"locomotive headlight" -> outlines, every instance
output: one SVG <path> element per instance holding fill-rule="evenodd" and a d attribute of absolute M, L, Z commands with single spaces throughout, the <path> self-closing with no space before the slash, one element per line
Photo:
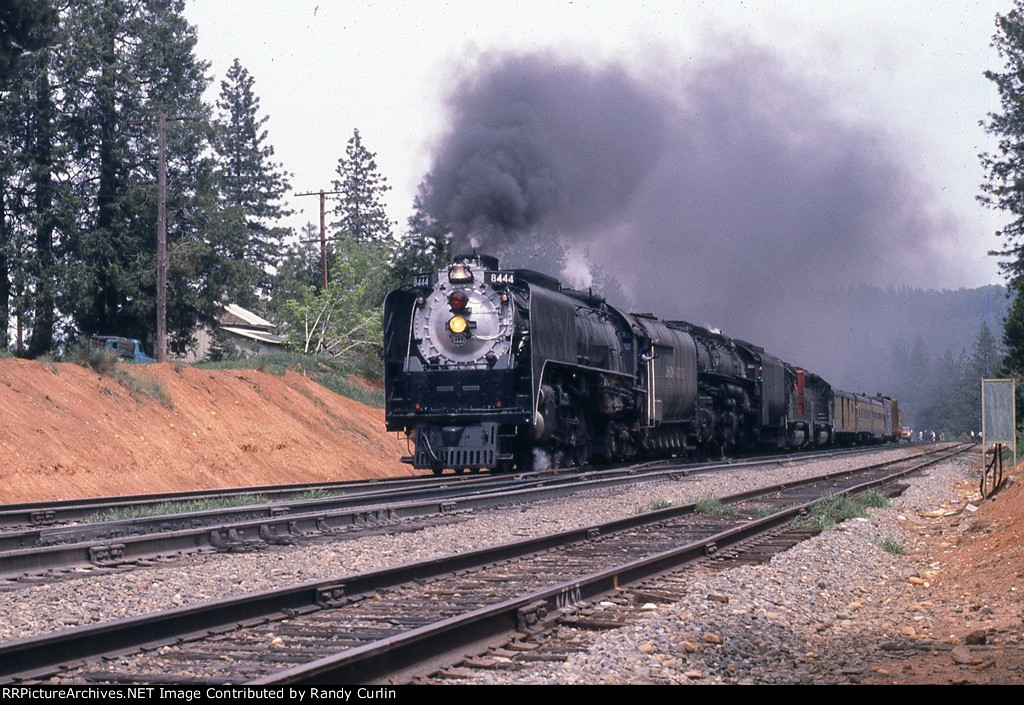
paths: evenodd
<path fill-rule="evenodd" d="M 468 323 L 466 319 L 460 315 L 456 315 L 450 319 L 448 326 L 450 331 L 457 334 L 464 333 L 468 327 Z"/>

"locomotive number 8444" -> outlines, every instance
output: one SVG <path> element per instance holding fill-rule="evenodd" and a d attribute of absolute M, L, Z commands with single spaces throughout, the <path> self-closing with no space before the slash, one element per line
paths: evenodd
<path fill-rule="evenodd" d="M 440 475 L 443 470 L 530 469 L 627 460 L 638 456 L 713 455 L 761 447 L 786 448 L 899 440 L 901 430 L 896 399 L 847 393 L 833 388 L 819 376 L 774 357 L 758 346 L 688 323 L 621 311 L 600 297 L 562 287 L 555 278 L 528 269 L 501 270 L 495 258 L 477 254 L 457 256 L 447 268 L 414 277 L 413 284 L 389 293 L 384 306 L 386 429 L 405 432 L 411 439 L 412 455 L 402 460 Z"/>

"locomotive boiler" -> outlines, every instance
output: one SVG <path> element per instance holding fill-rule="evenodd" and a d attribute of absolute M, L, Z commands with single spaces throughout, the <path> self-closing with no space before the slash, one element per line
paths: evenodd
<path fill-rule="evenodd" d="M 415 276 L 412 285 L 390 292 L 384 305 L 386 429 L 407 433 L 413 453 L 403 461 L 432 472 L 568 466 L 660 455 L 719 455 L 735 448 L 798 447 L 885 438 L 885 429 L 860 430 L 857 409 L 895 412 L 895 401 L 851 396 L 851 413 L 835 425 L 836 392 L 822 378 L 781 361 L 759 347 L 689 323 L 624 312 L 594 294 L 563 288 L 555 278 L 527 269 L 502 270 L 493 256 L 458 255 L 447 268 Z"/>

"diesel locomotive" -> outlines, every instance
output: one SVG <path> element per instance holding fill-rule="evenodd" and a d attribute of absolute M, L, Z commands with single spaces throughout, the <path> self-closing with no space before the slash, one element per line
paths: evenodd
<path fill-rule="evenodd" d="M 835 389 L 819 376 L 774 357 L 760 347 L 693 324 L 622 311 L 595 294 L 567 289 L 551 276 L 527 269 L 502 270 L 494 257 L 474 254 L 455 257 L 447 268 L 415 276 L 411 285 L 390 292 L 384 304 L 384 359 L 387 429 L 408 435 L 412 454 L 402 460 L 440 475 L 447 467 L 459 472 L 483 469 L 524 470 L 673 455 L 716 456 L 739 449 L 818 447 L 836 443 L 897 441 L 900 433 L 898 404 L 888 397 L 846 393 Z"/>

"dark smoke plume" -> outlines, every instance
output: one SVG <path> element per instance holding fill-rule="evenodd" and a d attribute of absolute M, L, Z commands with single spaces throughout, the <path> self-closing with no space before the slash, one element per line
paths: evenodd
<path fill-rule="evenodd" d="M 547 56 L 487 56 L 451 91 L 449 129 L 436 147 L 433 168 L 422 186 L 427 212 L 454 231 L 458 244 L 500 254 L 506 266 L 530 266 L 561 276 L 577 286 L 590 284 L 625 291 L 627 307 L 721 328 L 727 334 L 758 342 L 779 356 L 837 380 L 860 378 L 846 367 L 852 333 L 870 329 L 851 292 L 861 286 L 937 286 L 949 264 L 937 255 L 942 238 L 956 235 L 957 224 L 934 208 L 927 193 L 904 165 L 898 146 L 880 129 L 850 124 L 767 50 L 749 48 L 728 56 L 699 59 L 678 70 L 659 69 L 657 88 L 614 66 L 596 68 Z M 559 265 L 537 266 L 536 254 L 563 256 Z"/>
<path fill-rule="evenodd" d="M 657 160 L 667 136 L 670 111 L 664 99 L 648 90 L 617 67 L 594 71 L 580 65 L 559 63 L 549 56 L 482 58 L 479 73 L 465 78 L 452 95 L 451 129 L 439 149 L 425 192 L 425 209 L 438 220 L 448 225 L 464 244 L 474 243 L 484 248 L 501 247 L 541 228 L 563 233 L 589 229 L 619 217 Z"/>

